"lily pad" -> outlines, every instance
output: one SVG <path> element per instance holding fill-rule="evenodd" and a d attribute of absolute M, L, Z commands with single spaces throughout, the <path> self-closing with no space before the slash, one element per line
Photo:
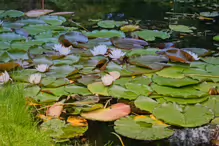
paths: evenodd
<path fill-rule="evenodd" d="M 139 36 L 138 37 L 145 40 L 146 41 L 153 41 L 157 38 L 166 39 L 170 37 L 170 34 L 169 34 L 165 32 L 153 30 L 144 30 L 140 31 L 137 31 L 132 34 Z"/>
<path fill-rule="evenodd" d="M 151 114 L 153 111 L 159 104 L 157 101 L 151 98 L 144 96 L 139 96 L 134 102 L 135 106 L 140 109 L 146 111 L 150 112 Z"/>
<path fill-rule="evenodd" d="M 204 96 L 206 97 L 196 98 L 182 98 L 168 97 L 163 97 L 164 100 L 170 102 L 174 102 L 178 104 L 194 104 L 201 103 L 209 99 L 209 96 Z"/>
<path fill-rule="evenodd" d="M 201 12 L 200 15 L 206 17 L 215 17 L 219 16 L 219 13 L 217 12 Z"/>
<path fill-rule="evenodd" d="M 87 84 L 89 85 L 87 86 L 91 93 L 92 92 L 94 94 L 102 95 L 105 96 L 109 96 L 108 89 L 108 88 L 104 86 L 102 82 L 95 82 L 91 84 Z"/>
<path fill-rule="evenodd" d="M 180 32 L 184 32 L 189 33 L 193 32 L 192 28 L 188 26 L 182 25 L 169 25 L 169 28 L 174 31 Z"/>
<path fill-rule="evenodd" d="M 116 103 L 118 104 L 115 104 L 107 108 L 95 110 L 90 112 L 84 113 L 83 113 L 80 115 L 86 119 L 98 121 L 114 121 L 122 117 L 124 117 L 130 114 L 131 113 L 131 109 L 129 105 L 121 103 Z"/>
<path fill-rule="evenodd" d="M 119 27 L 119 26 L 127 24 L 129 22 L 124 21 L 120 21 L 108 20 L 104 20 L 100 21 L 96 24 L 99 24 L 97 25 L 103 28 L 110 28 Z"/>
<path fill-rule="evenodd" d="M 84 34 L 90 38 L 105 38 L 120 37 L 125 37 L 125 34 L 123 32 L 115 30 L 99 30 L 101 31 L 97 30 L 95 30 L 91 32 L 84 32 Z"/>
<path fill-rule="evenodd" d="M 207 63 L 212 64 L 218 65 L 219 63 L 219 57 L 206 57 L 201 59 L 203 60 L 203 61 Z"/>
<path fill-rule="evenodd" d="M 0 33 L 0 40 L 3 41 L 10 41 L 10 42 L 14 40 L 25 40 L 26 38 L 25 37 L 18 34 L 12 33 Z"/>
<path fill-rule="evenodd" d="M 165 127 L 166 126 L 159 125 L 161 126 L 156 125 L 153 120 L 148 117 L 144 116 L 138 116 L 140 117 L 139 119 L 137 115 L 136 117 L 132 116 L 130 116 L 128 117 L 122 118 L 116 121 L 115 124 L 114 128 L 116 132 L 122 135 L 132 139 L 143 140 L 158 140 L 162 139 L 167 138 L 174 134 L 174 131 Z"/>
<path fill-rule="evenodd" d="M 209 100 L 208 100 L 202 104 L 202 105 L 207 107 L 211 109 L 212 109 L 213 113 L 214 111 L 215 116 L 217 116 L 218 118 L 219 114 L 219 96 L 217 95 L 211 95 L 213 96 L 209 96 Z"/>
<path fill-rule="evenodd" d="M 157 84 L 152 84 L 152 86 L 151 86 L 154 91 L 161 95 L 174 97 L 178 98 L 176 97 L 183 98 L 198 98 L 203 97 L 207 95 L 207 93 L 202 91 L 197 90 L 191 87 L 187 87 L 175 88 L 163 86 L 155 85 Z"/>
<path fill-rule="evenodd" d="M 154 75 L 153 74 L 153 79 L 152 77 L 153 82 L 159 85 L 167 86 L 176 87 L 181 87 L 191 85 L 198 84 L 200 81 L 192 79 L 187 77 L 179 79 L 173 78 L 168 78 L 160 76 Z"/>
<path fill-rule="evenodd" d="M 89 90 L 87 88 L 79 86 L 73 85 L 67 85 L 69 86 L 65 86 L 65 91 L 70 93 L 73 94 L 83 95 L 84 96 L 91 95 L 91 91 L 90 93 Z"/>
<path fill-rule="evenodd" d="M 29 87 L 24 89 L 25 97 L 33 97 L 37 95 L 40 91 L 40 87 L 38 86 L 31 86 L 33 87 Z"/>
<path fill-rule="evenodd" d="M 45 15 L 49 13 L 53 12 L 53 10 L 43 9 L 39 9 L 37 10 L 31 10 L 25 13 L 26 16 L 31 17 L 37 17 Z"/>
<path fill-rule="evenodd" d="M 132 100 L 136 99 L 138 96 L 137 94 L 123 87 L 116 85 L 112 85 L 114 86 L 110 87 L 108 91 L 110 96 L 117 98 L 121 98 L 125 99 Z"/>
<path fill-rule="evenodd" d="M 152 91 L 149 86 L 135 83 L 128 83 L 126 84 L 125 85 L 126 89 L 128 89 L 128 90 L 133 92 L 137 94 L 139 96 L 140 95 L 144 95 L 145 96 L 149 95 Z"/>
<path fill-rule="evenodd" d="M 69 46 L 70 44 L 74 44 L 78 42 L 85 43 L 89 42 L 88 41 L 88 38 L 86 36 L 79 32 L 73 31 L 74 32 L 69 32 L 64 34 L 59 37 L 59 42 L 65 45 Z"/>
<path fill-rule="evenodd" d="M 0 18 L 5 17 L 14 18 L 24 16 L 24 13 L 20 11 L 16 10 L 8 10 L 0 14 Z"/>
<path fill-rule="evenodd" d="M 174 103 L 165 103 L 161 105 L 161 106 L 154 109 L 153 114 L 157 118 L 169 124 L 182 127 L 195 127 L 200 126 L 206 124 L 210 122 L 210 120 L 214 118 L 214 114 L 212 111 L 205 107 L 201 105 L 197 105 L 189 106 L 188 105 L 183 108 L 178 105 Z"/>
<path fill-rule="evenodd" d="M 64 17 L 60 16 L 41 16 L 40 19 L 47 23 L 51 25 L 60 25 L 66 21 L 66 19 Z"/>
<path fill-rule="evenodd" d="M 111 38 L 111 40 L 114 46 L 118 47 L 116 48 L 129 49 L 139 49 L 143 48 L 149 44 L 145 41 L 136 39 L 128 38 Z"/>

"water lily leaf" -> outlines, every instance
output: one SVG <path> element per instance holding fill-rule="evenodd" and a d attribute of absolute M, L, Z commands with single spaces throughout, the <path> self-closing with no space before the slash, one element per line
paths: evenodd
<path fill-rule="evenodd" d="M 146 55 L 156 55 L 156 51 L 157 52 L 161 50 L 157 48 L 149 48 L 145 49 L 140 49 L 132 50 L 125 55 L 128 57 L 142 56 L 143 54 L 143 56 Z"/>
<path fill-rule="evenodd" d="M 215 11 L 216 12 L 200 12 L 200 15 L 206 17 L 212 17 L 210 18 L 215 17 L 219 16 L 219 13 Z"/>
<path fill-rule="evenodd" d="M 180 48 L 183 50 L 191 51 L 192 52 L 198 55 L 198 56 L 202 56 L 208 53 L 210 51 L 204 48 Z"/>
<path fill-rule="evenodd" d="M 192 62 L 196 60 L 196 58 L 195 58 L 187 52 L 183 50 L 175 48 L 167 48 L 169 49 L 164 49 L 161 51 L 157 53 L 159 54 L 166 55 L 171 61 L 175 62 L 188 63 Z"/>
<path fill-rule="evenodd" d="M 88 124 L 87 120 L 81 117 L 71 116 L 72 117 L 68 117 L 67 122 L 70 123 L 72 124 L 70 125 L 77 127 L 77 126 L 82 127 L 87 127 L 88 125 Z"/>
<path fill-rule="evenodd" d="M 131 109 L 129 105 L 121 103 L 116 103 L 118 104 L 115 104 L 107 108 L 95 110 L 90 112 L 84 113 L 83 113 L 80 115 L 86 119 L 98 121 L 114 121 L 122 117 L 129 115 L 131 111 Z"/>
<path fill-rule="evenodd" d="M 59 118 L 63 110 L 63 104 L 60 102 L 58 102 L 52 105 L 52 106 L 48 108 L 46 112 L 46 116 L 49 116 L 55 118 Z"/>
<path fill-rule="evenodd" d="M 67 65 L 63 65 L 61 66 L 53 66 L 50 68 L 50 72 L 46 73 L 49 75 L 52 75 L 58 78 L 61 77 L 65 77 L 69 75 L 71 75 L 75 73 L 77 73 L 77 71 L 78 71 L 76 67 L 71 66 Z"/>
<path fill-rule="evenodd" d="M 129 77 L 123 77 L 121 78 L 120 78 L 115 81 L 114 80 L 114 85 L 118 85 L 124 87 L 125 87 L 125 83 L 126 85 L 129 81 L 133 80 Z"/>
<path fill-rule="evenodd" d="M 101 21 L 100 21 L 97 23 L 99 27 L 106 28 L 111 28 L 118 27 L 122 25 L 129 23 L 125 21 L 121 21 L 107 20 L 103 20 Z"/>
<path fill-rule="evenodd" d="M 57 82 L 56 77 L 54 77 L 50 76 L 50 77 L 43 78 L 41 81 L 41 84 L 46 87 L 57 87 L 62 85 L 66 84 L 66 81 L 63 79 L 58 79 L 58 80 Z M 55 83 L 55 86 L 54 85 Z"/>
<path fill-rule="evenodd" d="M 11 59 L 8 53 L 4 51 L 1 51 L 0 54 L 0 62 L 5 63 L 9 62 Z"/>
<path fill-rule="evenodd" d="M 188 105 L 183 108 L 178 105 L 174 103 L 165 103 L 161 105 L 161 106 L 154 109 L 153 114 L 155 117 L 169 124 L 182 127 L 195 127 L 200 126 L 206 124 L 210 122 L 210 120 L 214 118 L 214 114 L 212 111 L 205 107 L 201 105 L 197 105 L 189 106 Z"/>
<path fill-rule="evenodd" d="M 26 16 L 31 17 L 37 17 L 45 15 L 54 11 L 54 10 L 43 9 L 40 9 L 36 10 L 31 10 L 25 13 Z"/>
<path fill-rule="evenodd" d="M 213 37 L 214 42 L 215 41 L 219 41 L 219 35 L 217 35 Z"/>
<path fill-rule="evenodd" d="M 34 97 L 35 96 L 40 92 L 41 88 L 38 86 L 31 86 L 33 87 L 28 87 L 24 89 L 24 93 L 25 97 Z"/>
<path fill-rule="evenodd" d="M 109 96 L 108 89 L 106 86 L 104 86 L 102 82 L 95 82 L 91 84 L 89 84 L 87 85 L 88 91 L 89 89 L 91 93 L 105 96 Z"/>
<path fill-rule="evenodd" d="M 44 32 L 39 34 L 35 36 L 35 40 L 38 41 L 49 42 L 58 44 L 58 34 L 57 36 L 53 35 L 53 32 L 51 31 L 46 31 L 48 32 Z"/>
<path fill-rule="evenodd" d="M 52 88 L 42 88 L 41 92 L 50 93 L 48 94 L 53 94 L 55 96 L 60 97 L 64 95 L 68 95 L 70 94 L 66 91 L 64 86 L 60 86 L 62 87 Z"/>
<path fill-rule="evenodd" d="M 152 82 L 151 79 L 145 76 L 142 76 L 138 77 L 133 78 L 135 79 L 130 80 L 130 83 L 144 85 L 148 85 Z"/>
<path fill-rule="evenodd" d="M 44 24 L 45 26 L 46 22 L 40 19 L 24 19 L 16 21 L 17 23 L 28 24 L 36 25 L 37 24 Z"/>
<path fill-rule="evenodd" d="M 29 59 L 27 52 L 27 51 L 16 49 L 9 49 L 8 51 L 8 55 L 9 55 L 11 59 L 16 60 L 23 59 L 27 59 L 25 60 Z"/>
<path fill-rule="evenodd" d="M 174 67 L 164 68 L 163 70 L 156 72 L 157 75 L 168 78 L 174 78 L 181 79 L 185 77 L 185 74 L 184 76 L 183 72 L 185 68 L 184 67 L 176 66 L 172 66 Z"/>
<path fill-rule="evenodd" d="M 6 42 L 0 42 L 0 50 L 4 50 L 5 49 L 10 48 L 10 43 Z"/>
<path fill-rule="evenodd" d="M 79 100 L 72 103 L 72 104 L 76 106 L 84 106 L 89 105 L 90 106 L 92 104 L 98 103 L 100 99 L 98 96 L 88 96 L 84 97 L 84 96 L 78 99 L 78 98 L 76 99 Z"/>
<path fill-rule="evenodd" d="M 69 123 L 70 124 L 65 124 L 65 122 L 58 119 L 54 119 L 50 120 L 41 124 L 41 130 L 45 132 L 46 133 L 48 133 L 51 137 L 55 139 L 55 141 L 60 141 L 77 137 L 82 136 L 84 132 L 88 129 L 88 126 L 82 125 L 84 126 L 73 125 Z"/>
<path fill-rule="evenodd" d="M 111 40 L 114 46 L 118 47 L 116 48 L 129 49 L 139 49 L 143 48 L 149 44 L 145 41 L 136 39 L 128 38 L 118 38 L 114 37 L 116 38 L 111 38 Z"/>
<path fill-rule="evenodd" d="M 41 16 L 40 19 L 47 23 L 51 25 L 60 25 L 66 21 L 65 17 L 59 16 Z"/>
<path fill-rule="evenodd" d="M 208 92 L 210 90 L 208 89 L 214 88 L 218 88 L 219 87 L 219 83 L 207 82 L 202 82 L 202 83 L 195 86 L 194 87 L 194 88 L 204 92 Z"/>
<path fill-rule="evenodd" d="M 132 100 L 136 99 L 138 96 L 137 94 L 127 89 L 117 85 L 112 85 L 114 86 L 110 87 L 108 91 L 110 96 L 114 97 L 115 98 L 121 98 L 125 99 Z"/>
<path fill-rule="evenodd" d="M 0 71 L 6 71 L 4 70 L 9 71 L 11 71 L 9 70 L 16 69 L 14 68 L 21 66 L 17 63 L 13 62 L 9 62 L 7 63 L 0 63 Z"/>
<path fill-rule="evenodd" d="M 140 29 L 141 28 L 137 25 L 124 25 L 126 26 L 122 26 L 120 29 L 121 31 L 126 32 L 132 32 Z"/>
<path fill-rule="evenodd" d="M 11 43 L 11 47 L 12 49 L 16 49 L 28 51 L 29 48 L 33 46 L 39 46 L 43 44 L 45 42 L 37 41 L 27 41 L 29 42 L 23 41 L 14 41 L 12 42 Z"/>
<path fill-rule="evenodd" d="M 168 78 L 160 76 L 154 75 L 153 74 L 153 79 L 152 77 L 153 82 L 159 85 L 167 86 L 176 87 L 181 87 L 185 86 L 190 85 L 198 84 L 200 81 L 192 79 L 187 77 L 179 79 L 173 78 Z"/>
<path fill-rule="evenodd" d="M 38 102 L 42 103 L 47 102 L 54 102 L 59 100 L 60 96 L 54 96 L 54 95 L 42 92 L 41 92 L 36 96 L 32 98 Z"/>
<path fill-rule="evenodd" d="M 120 134 L 129 138 L 140 140 L 157 140 L 167 138 L 174 134 L 174 131 L 163 126 L 158 126 L 155 124 L 155 121 L 146 116 L 131 116 L 123 118 L 122 118 L 116 121 L 115 124 L 114 128 L 116 132 Z M 138 118 L 139 117 L 141 118 Z"/>
<path fill-rule="evenodd" d="M 48 15 L 53 16 L 61 16 L 66 15 L 64 16 L 69 15 L 73 15 L 75 13 L 73 12 L 55 12 Z"/>
<path fill-rule="evenodd" d="M 166 39 L 170 37 L 170 35 L 168 33 L 160 31 L 150 30 L 144 30 L 140 31 L 137 31 L 132 34 L 139 36 L 138 37 L 145 40 L 146 41 L 153 41 L 157 38 Z"/>
<path fill-rule="evenodd" d="M 70 93 L 71 94 L 77 94 L 85 96 L 90 95 L 91 95 L 91 91 L 90 93 L 89 90 L 87 88 L 79 86 L 73 85 L 67 85 L 69 86 L 65 86 L 65 91 Z"/>
<path fill-rule="evenodd" d="M 36 70 L 34 69 L 24 69 L 26 70 L 21 70 L 13 71 L 13 75 L 12 73 L 11 76 L 13 80 L 14 81 L 16 81 L 19 82 L 17 81 L 22 82 L 28 82 L 29 84 L 29 81 L 28 80 L 30 75 L 36 73 Z"/>
<path fill-rule="evenodd" d="M 169 28 L 174 31 L 181 32 L 189 33 L 193 32 L 192 28 L 188 26 L 182 25 L 169 25 Z"/>
<path fill-rule="evenodd" d="M 73 31 L 74 32 L 69 32 L 64 34 L 59 37 L 59 42 L 65 45 L 66 46 L 71 46 L 69 45 L 74 44 L 78 42 L 85 43 L 89 42 L 88 41 L 88 38 L 86 36 L 79 32 Z"/>
<path fill-rule="evenodd" d="M 8 10 L 0 14 L 0 18 L 4 17 L 8 17 L 13 18 L 20 17 L 24 16 L 24 13 L 20 11 L 16 10 Z"/>
<path fill-rule="evenodd" d="M 175 88 L 163 86 L 155 85 L 157 84 L 152 84 L 152 86 L 151 86 L 153 90 L 157 92 L 157 93 L 161 95 L 174 97 L 187 98 L 198 98 L 203 97 L 207 95 L 207 93 L 202 91 L 197 90 L 191 87 L 187 87 Z"/>
<path fill-rule="evenodd" d="M 211 95 L 210 97 L 209 95 L 209 100 L 205 101 L 207 102 L 202 103 L 202 105 L 207 107 L 211 109 L 212 109 L 213 113 L 214 111 L 215 116 L 219 116 L 219 96 L 217 95 Z"/>
<path fill-rule="evenodd" d="M 142 110 L 147 111 L 151 113 L 152 113 L 152 112 L 159 104 L 157 101 L 151 98 L 144 96 L 139 96 L 134 102 L 135 106 L 138 108 Z"/>
<path fill-rule="evenodd" d="M 174 102 L 178 104 L 195 104 L 203 102 L 209 99 L 209 97 L 207 96 L 199 98 L 182 98 L 168 97 L 163 97 L 164 100 L 170 102 Z"/>
<path fill-rule="evenodd" d="M 90 38 L 105 38 L 120 37 L 125 37 L 125 34 L 123 32 L 115 30 L 99 30 L 101 31 L 97 30 L 95 30 L 91 32 L 84 32 L 84 34 Z"/>
<path fill-rule="evenodd" d="M 82 84 L 86 86 L 89 84 L 90 84 L 101 80 L 99 78 L 101 77 L 98 75 L 94 75 L 90 74 L 92 75 L 87 75 L 81 76 L 83 77 L 77 80 L 77 81 Z"/>
<path fill-rule="evenodd" d="M 111 46 L 112 44 L 109 38 L 95 38 L 97 39 L 92 39 L 87 42 L 86 44 L 78 43 L 76 46 L 80 48 L 88 48 L 86 49 L 92 48 L 99 45 L 104 45 Z"/>
<path fill-rule="evenodd" d="M 18 34 L 12 33 L 0 33 L 0 41 L 7 41 L 20 40 L 25 40 L 26 38 L 25 37 Z"/>
<path fill-rule="evenodd" d="M 4 22 L 2 25 L 2 26 L 10 29 L 11 32 L 11 28 L 17 29 L 21 28 L 26 24 L 14 22 Z"/>
<path fill-rule="evenodd" d="M 126 89 L 128 89 L 128 90 L 133 92 L 137 94 L 138 95 L 143 95 L 147 96 L 148 94 L 152 92 L 152 91 L 149 86 L 145 85 L 138 84 L 134 83 L 128 83 L 126 84 L 125 85 Z"/>
<path fill-rule="evenodd" d="M 201 59 L 203 60 L 203 61 L 207 63 L 212 64 L 218 65 L 219 63 L 219 57 L 206 57 Z"/>
<path fill-rule="evenodd" d="M 47 57 L 45 56 L 37 56 L 39 57 L 35 57 L 33 60 L 34 64 L 36 65 L 41 64 L 45 64 L 49 65 L 49 66 L 53 64 L 53 61 Z"/>
<path fill-rule="evenodd" d="M 166 66 L 168 66 L 164 63 L 162 62 L 168 62 L 168 59 L 164 56 L 157 56 L 145 55 L 147 56 L 134 57 L 129 59 L 129 62 L 132 64 L 139 66 L 144 67 L 155 70 L 159 70 L 165 67 Z"/>

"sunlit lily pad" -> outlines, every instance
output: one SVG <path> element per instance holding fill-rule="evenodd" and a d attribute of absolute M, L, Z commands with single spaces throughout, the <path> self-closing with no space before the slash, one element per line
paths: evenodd
<path fill-rule="evenodd" d="M 87 84 L 89 85 L 87 86 L 91 93 L 92 92 L 94 94 L 102 95 L 107 96 L 109 96 L 108 89 L 106 86 L 104 86 L 102 82 L 95 82 L 91 84 Z"/>
<path fill-rule="evenodd" d="M 212 96 L 214 95 L 210 96 L 209 95 L 209 100 L 208 100 L 202 104 L 202 105 L 207 107 L 211 109 L 212 109 L 213 113 L 214 111 L 215 116 L 219 116 L 219 96 L 217 95 Z"/>
<path fill-rule="evenodd" d="M 124 25 L 126 26 L 122 26 L 120 29 L 121 31 L 126 32 L 132 32 L 140 29 L 141 28 L 137 25 Z"/>
<path fill-rule="evenodd" d="M 201 12 L 200 15 L 206 17 L 215 17 L 219 16 L 219 13 L 215 11 L 216 12 Z"/>
<path fill-rule="evenodd" d="M 114 128 L 116 132 L 122 135 L 132 139 L 143 140 L 157 140 L 167 138 L 174 134 L 174 131 L 170 129 L 169 129 L 163 125 L 156 125 L 154 120 L 153 120 L 146 116 L 130 116 L 128 117 L 122 118 L 118 120 L 115 122 L 115 126 Z"/>
<path fill-rule="evenodd" d="M 154 82 L 159 85 L 167 86 L 176 87 L 181 87 L 189 85 L 198 84 L 200 81 L 192 79 L 187 77 L 179 79 L 173 78 L 167 78 L 160 76 L 154 75 L 152 79 L 153 81 Z"/>
<path fill-rule="evenodd" d="M 163 97 L 164 100 L 170 102 L 174 102 L 178 104 L 194 104 L 201 103 L 209 99 L 209 96 L 204 96 L 206 97 L 196 98 L 182 98 L 168 97 Z"/>
<path fill-rule="evenodd" d="M 161 95 L 174 97 L 178 98 L 176 97 L 185 98 L 198 98 L 203 97 L 207 95 L 207 93 L 202 91 L 197 90 L 191 87 L 187 87 L 175 88 L 163 86 L 155 85 L 157 84 L 152 84 L 152 86 L 151 86 L 153 90 L 157 92 L 157 93 Z"/>
<path fill-rule="evenodd" d="M 178 66 L 172 66 L 174 67 L 164 68 L 163 70 L 156 72 L 157 75 L 168 78 L 174 78 L 181 79 L 185 77 L 185 75 L 181 72 L 185 71 L 183 70 L 186 69 L 186 68 Z"/>
<path fill-rule="evenodd" d="M 170 35 L 168 33 L 160 31 L 152 30 L 144 30 L 140 31 L 137 31 L 132 34 L 139 36 L 138 37 L 143 39 L 147 41 L 153 41 L 157 38 L 166 39 L 170 37 Z"/>
<path fill-rule="evenodd" d="M 95 30 L 91 32 L 84 32 L 84 34 L 90 38 L 105 38 L 120 37 L 125 37 L 125 34 L 123 32 L 115 30 L 103 30 L 97 31 L 99 30 Z"/>
<path fill-rule="evenodd" d="M 77 94 L 85 96 L 90 95 L 91 95 L 91 91 L 90 93 L 89 90 L 85 87 L 78 86 L 74 85 L 67 85 L 69 86 L 65 86 L 65 91 L 70 93 L 73 94 Z"/>
<path fill-rule="evenodd" d="M 148 86 L 144 84 L 130 83 L 126 83 L 128 84 L 125 84 L 126 89 L 128 89 L 128 90 L 133 92 L 137 94 L 138 95 L 145 95 L 145 96 L 149 95 L 152 91 L 149 86 Z"/>
<path fill-rule="evenodd" d="M 124 117 L 130 114 L 131 110 L 130 106 L 126 104 L 120 103 L 116 103 L 118 104 L 115 104 L 107 108 L 95 110 L 90 112 L 84 113 L 81 114 L 81 116 L 85 118 L 90 120 L 103 121 L 114 121 L 122 117 Z"/>
<path fill-rule="evenodd" d="M 161 105 L 161 106 L 154 109 L 153 114 L 157 118 L 169 124 L 182 127 L 195 127 L 200 126 L 206 124 L 210 122 L 210 120 L 214 118 L 214 114 L 212 111 L 205 107 L 201 105 L 186 106 L 183 108 L 178 105 L 174 103 L 165 103 Z"/>
<path fill-rule="evenodd" d="M 101 21 L 100 21 L 96 24 L 99 24 L 97 25 L 103 28 L 111 28 L 118 27 L 122 25 L 129 23 L 125 21 L 121 21 L 107 20 L 103 20 Z"/>
<path fill-rule="evenodd" d="M 146 111 L 150 112 L 151 114 L 152 112 L 159 104 L 157 101 L 149 97 L 143 96 L 139 96 L 134 102 L 135 106 L 140 109 Z"/>
<path fill-rule="evenodd" d="M 137 94 L 123 87 L 116 85 L 112 85 L 114 86 L 110 87 L 108 91 L 110 96 L 114 97 L 115 98 L 121 98 L 125 99 L 132 100 L 136 99 L 138 96 Z"/>
<path fill-rule="evenodd" d="M 185 32 L 189 33 L 193 32 L 192 28 L 188 26 L 182 25 L 169 25 L 169 28 L 174 31 L 181 32 Z"/>

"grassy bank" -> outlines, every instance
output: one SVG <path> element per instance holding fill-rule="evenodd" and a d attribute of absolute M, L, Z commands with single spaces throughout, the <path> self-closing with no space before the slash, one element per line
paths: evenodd
<path fill-rule="evenodd" d="M 25 100 L 23 92 L 23 88 L 19 86 L 8 86 L 4 88 L 0 88 L 0 141 L 0 145 L 3 146 L 51 146 L 52 144 L 50 143 L 51 139 L 46 135 L 45 134 L 40 132 L 37 127 L 37 123 L 34 122 L 32 117 L 25 104 Z"/>

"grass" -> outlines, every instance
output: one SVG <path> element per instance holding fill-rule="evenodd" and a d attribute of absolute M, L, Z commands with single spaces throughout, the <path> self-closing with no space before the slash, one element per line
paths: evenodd
<path fill-rule="evenodd" d="M 51 140 L 48 135 L 39 131 L 38 127 L 37 129 L 37 124 L 33 119 L 26 105 L 22 86 L 12 85 L 2 88 L 0 88 L 0 146 L 52 146 Z"/>

